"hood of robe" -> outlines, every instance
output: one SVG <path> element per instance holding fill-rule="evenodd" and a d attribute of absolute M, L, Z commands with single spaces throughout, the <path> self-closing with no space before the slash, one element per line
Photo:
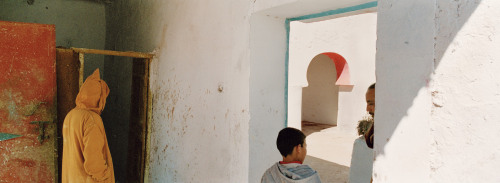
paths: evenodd
<path fill-rule="evenodd" d="M 277 165 L 281 174 L 282 174 L 288 178 L 294 180 L 303 180 L 308 178 L 318 173 L 308 165 L 297 164 L 299 163 L 283 164 L 277 163 Z"/>
<path fill-rule="evenodd" d="M 110 92 L 108 86 L 104 81 L 100 79 L 99 69 L 96 69 L 93 74 L 88 77 L 85 81 L 81 87 L 76 99 L 76 106 L 79 108 L 87 109 L 97 113 L 97 114 L 101 114 L 105 106 L 107 96 Z"/>
<path fill-rule="evenodd" d="M 278 162 L 272 166 L 266 171 L 262 177 L 261 182 L 272 183 L 279 183 L 283 182 L 292 183 L 322 183 L 318 173 L 308 165 L 304 165 L 297 163 L 281 164 Z"/>

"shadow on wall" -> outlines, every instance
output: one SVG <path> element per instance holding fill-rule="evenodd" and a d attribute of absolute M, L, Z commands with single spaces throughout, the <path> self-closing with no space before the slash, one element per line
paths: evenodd
<path fill-rule="evenodd" d="M 302 120 L 324 124 L 337 125 L 339 93 L 339 87 L 335 84 L 339 74 L 336 70 L 336 66 L 335 61 L 326 55 L 320 54 L 313 58 L 308 67 L 307 72 L 307 76 L 308 86 L 302 89 Z"/>
<path fill-rule="evenodd" d="M 327 129 L 332 127 L 336 127 L 333 125 L 323 124 L 312 122 L 304 121 L 303 120 L 301 125 L 302 127 L 302 131 L 306 136 L 306 137 L 313 133 L 323 131 L 321 130 Z"/>
<path fill-rule="evenodd" d="M 379 77 L 377 79 L 377 88 L 383 88 L 385 93 L 377 92 L 377 108 L 375 117 L 376 123 L 385 124 L 383 129 L 376 129 L 375 133 L 382 131 L 386 134 L 391 134 L 379 139 L 375 138 L 376 144 L 383 144 L 383 147 L 376 147 L 378 157 L 385 154 L 385 147 L 395 134 L 396 129 L 404 119 L 408 117 L 410 108 L 416 104 L 414 102 L 418 95 L 426 88 L 432 89 L 429 85 L 433 72 L 438 66 L 445 52 L 452 42 L 457 34 L 475 11 L 481 0 L 464 2 L 462 1 L 441 1 L 437 0 L 436 19 L 433 23 L 437 32 L 432 39 L 435 46 L 433 53 L 434 55 L 434 63 L 423 67 L 421 63 L 412 63 L 407 61 L 401 60 L 401 64 L 396 64 L 388 67 L 389 64 L 393 64 L 395 62 L 386 63 L 386 57 L 377 55 L 377 76 L 382 75 L 379 73 L 384 73 L 386 78 L 396 76 L 400 78 L 390 80 Z M 429 55 L 430 51 L 421 49 L 412 49 L 411 46 L 422 47 L 421 39 L 429 39 L 428 37 L 422 38 L 424 34 L 416 35 L 410 35 L 398 33 L 391 36 L 400 38 L 390 39 L 385 38 L 384 41 L 377 40 L 377 46 L 389 44 L 395 45 L 392 53 L 396 53 L 405 54 L 406 57 L 414 61 L 429 62 L 424 57 Z M 379 3 L 379 14 L 378 32 L 394 33 L 402 31 L 400 27 L 392 26 L 388 28 L 381 28 L 380 20 L 385 19 L 394 19 L 389 17 L 394 16 L 394 11 L 398 11 L 397 4 Z M 390 23 L 401 24 L 407 27 L 415 27 L 415 22 L 408 21 L 409 17 L 402 17 Z M 410 11 L 417 11 L 430 8 L 420 6 L 427 6 L 419 2 L 414 2 Z M 394 82 L 391 80 L 403 81 L 414 84 L 402 87 L 397 84 L 402 82 Z M 398 39 L 413 39 L 416 43 L 412 45 L 412 41 L 407 41 L 403 43 L 397 43 Z M 411 72 L 418 69 L 429 70 L 428 75 L 423 75 L 422 72 Z M 441 11 L 441 9 L 453 9 L 449 7 L 454 7 L 458 11 Z M 408 70 L 406 75 L 399 74 Z M 396 103 L 397 108 L 391 107 Z M 382 97 L 388 100 L 379 100 Z M 407 12 L 410 15 L 414 12 Z M 407 21 L 403 23 L 400 21 Z M 385 74 L 388 72 L 392 74 Z M 402 7 L 403 9 L 408 7 Z"/>

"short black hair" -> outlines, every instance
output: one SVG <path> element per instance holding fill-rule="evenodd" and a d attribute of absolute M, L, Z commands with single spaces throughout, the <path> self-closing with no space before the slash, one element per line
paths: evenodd
<path fill-rule="evenodd" d="M 280 152 L 282 156 L 286 157 L 287 155 L 292 154 L 293 150 L 295 146 L 299 145 L 303 146 L 306 137 L 303 132 L 297 129 L 289 127 L 282 129 L 279 133 L 276 141 L 277 147 Z"/>
<path fill-rule="evenodd" d="M 375 83 L 371 84 L 368 88 L 368 90 L 371 89 L 375 89 L 375 84 L 377 83 Z"/>

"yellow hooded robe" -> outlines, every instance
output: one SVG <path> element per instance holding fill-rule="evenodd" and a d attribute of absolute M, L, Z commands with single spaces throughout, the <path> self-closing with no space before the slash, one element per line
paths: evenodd
<path fill-rule="evenodd" d="M 81 87 L 76 99 L 76 107 L 69 112 L 64 120 L 63 129 L 63 149 L 62 172 L 62 183 L 91 183 L 96 182 L 115 183 L 112 160 L 108 145 L 103 122 L 100 115 L 105 106 L 106 98 L 109 93 L 109 89 L 106 83 L 100 79 L 99 72 L 97 68 L 92 75 L 88 77 Z"/>

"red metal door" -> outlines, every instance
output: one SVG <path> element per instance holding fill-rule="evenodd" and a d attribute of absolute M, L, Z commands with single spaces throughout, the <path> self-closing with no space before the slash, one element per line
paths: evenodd
<path fill-rule="evenodd" d="M 57 148 L 55 139 L 56 135 L 56 95 L 55 38 L 55 25 L 48 25 L 0 21 L 0 138 L 0 153 L 0 182 L 56 182 L 56 154 Z"/>

